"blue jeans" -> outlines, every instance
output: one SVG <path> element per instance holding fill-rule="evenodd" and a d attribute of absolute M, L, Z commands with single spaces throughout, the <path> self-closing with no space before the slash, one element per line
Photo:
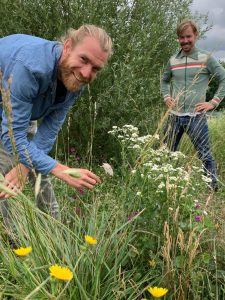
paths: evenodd
<path fill-rule="evenodd" d="M 213 158 L 210 146 L 209 139 L 209 134 L 207 120 L 205 114 L 200 114 L 195 116 L 182 116 L 170 115 L 167 122 L 165 129 L 165 142 L 171 151 L 176 151 L 182 136 L 184 132 L 188 135 L 192 142 L 198 154 L 199 159 L 202 161 L 206 174 L 210 175 L 212 181 L 211 185 L 213 189 L 217 187 L 217 175 L 216 164 Z"/>

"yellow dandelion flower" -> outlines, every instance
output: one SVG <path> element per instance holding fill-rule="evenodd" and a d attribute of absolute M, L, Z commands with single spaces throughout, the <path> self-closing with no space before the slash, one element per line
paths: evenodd
<path fill-rule="evenodd" d="M 155 268 L 156 266 L 156 262 L 154 259 L 148 261 L 149 263 L 149 265 L 151 268 Z"/>
<path fill-rule="evenodd" d="M 86 243 L 90 244 L 91 245 L 96 245 L 97 244 L 97 240 L 91 236 L 89 235 L 85 235 L 85 239 Z"/>
<path fill-rule="evenodd" d="M 69 281 L 73 278 L 73 274 L 70 270 L 70 269 L 66 267 L 62 267 L 56 264 L 57 265 L 54 265 L 49 268 L 50 274 L 51 276 L 56 278 L 60 280 Z"/>
<path fill-rule="evenodd" d="M 150 287 L 149 286 L 148 291 L 153 297 L 158 298 L 163 297 L 168 291 L 168 289 L 159 287 Z"/>
<path fill-rule="evenodd" d="M 13 249 L 14 253 L 18 255 L 19 256 L 26 256 L 32 251 L 32 247 L 31 246 L 29 247 L 25 247 L 27 248 L 22 247 L 17 249 Z"/>

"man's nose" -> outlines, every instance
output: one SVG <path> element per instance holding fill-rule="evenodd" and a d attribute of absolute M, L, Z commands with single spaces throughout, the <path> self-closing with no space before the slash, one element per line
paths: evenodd
<path fill-rule="evenodd" d="M 92 73 L 92 66 L 87 64 L 88 65 L 84 65 L 80 71 L 83 78 L 87 79 L 91 79 Z"/>

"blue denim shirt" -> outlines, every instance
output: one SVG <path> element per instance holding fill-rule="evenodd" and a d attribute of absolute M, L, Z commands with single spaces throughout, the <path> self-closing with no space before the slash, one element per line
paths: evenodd
<path fill-rule="evenodd" d="M 83 90 L 82 89 L 75 93 L 67 92 L 65 99 L 56 99 L 57 73 L 57 67 L 62 51 L 62 44 L 27 35 L 19 34 L 14 34 L 0 39 L 0 66 L 2 74 L 2 85 L 3 89 L 8 89 L 8 79 L 13 78 L 10 87 L 10 99 L 12 110 L 12 124 L 13 134 L 16 146 L 16 150 L 19 157 L 19 161 L 29 168 L 33 168 L 44 174 L 48 174 L 58 162 L 48 155 L 52 147 L 69 110 Z M 7 116 L 0 102 L 0 115 L 2 130 L 1 140 L 6 150 L 11 153 L 13 152 L 9 134 Z M 36 120 L 42 118 L 36 134 L 32 140 L 27 140 L 27 132 L 30 120 Z"/>

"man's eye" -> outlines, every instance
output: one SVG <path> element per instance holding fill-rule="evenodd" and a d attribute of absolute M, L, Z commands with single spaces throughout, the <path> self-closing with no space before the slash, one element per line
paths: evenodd
<path fill-rule="evenodd" d="M 87 58 L 83 57 L 81 57 L 81 61 L 84 63 L 87 63 L 88 62 Z"/>
<path fill-rule="evenodd" d="M 94 73 L 96 73 L 100 71 L 100 69 L 96 67 L 93 68 Z"/>

